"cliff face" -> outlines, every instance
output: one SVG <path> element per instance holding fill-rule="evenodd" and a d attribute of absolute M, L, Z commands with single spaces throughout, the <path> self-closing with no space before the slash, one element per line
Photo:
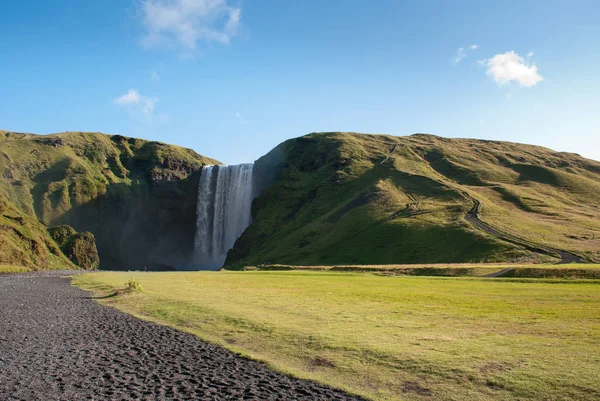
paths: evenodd
<path fill-rule="evenodd" d="M 98 266 L 91 244 L 94 238 L 99 257 L 99 267 L 106 269 L 168 269 L 185 267 L 192 253 L 199 171 L 204 164 L 214 164 L 218 162 L 180 147 L 115 135 L 111 136 L 97 133 L 67 133 L 43 136 L 0 132 L 0 168 L 3 173 L 0 182 L 0 193 L 6 207 L 0 218 L 0 227 L 11 227 L 0 230 L 0 247 L 13 250 L 0 263 L 31 268 L 64 268 L 66 263 L 74 263 L 87 268 Z M 69 232 L 69 238 L 65 240 L 56 234 L 60 231 L 49 227 L 67 225 L 82 233 Z"/>
<path fill-rule="evenodd" d="M 545 249 L 564 250 L 587 260 L 600 261 L 600 163 L 572 154 L 556 152 L 540 147 L 503 142 L 461 139 L 449 139 L 419 134 L 407 137 L 345 133 L 323 133 L 309 135 L 284 142 L 255 164 L 258 186 L 267 187 L 253 203 L 253 223 L 238 241 L 228 255 L 227 266 L 233 268 L 262 263 L 280 263 L 301 265 L 524 261 L 558 260 L 559 252 L 537 252 Z M 472 224 L 476 217 L 488 225 Z M 502 232 L 501 237 L 491 232 Z"/>

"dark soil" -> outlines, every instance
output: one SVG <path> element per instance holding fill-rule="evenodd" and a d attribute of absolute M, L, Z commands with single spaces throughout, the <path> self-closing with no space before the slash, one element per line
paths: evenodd
<path fill-rule="evenodd" d="M 23 274 L 0 275 L 0 400 L 264 400 L 345 400 L 358 399 L 342 392 L 311 382 L 292 378 L 269 370 L 265 365 L 242 358 L 222 348 L 202 341 L 192 335 L 140 320 L 95 302 L 87 292 L 72 287 L 67 279 L 60 276 L 74 272 L 39 272 Z"/>

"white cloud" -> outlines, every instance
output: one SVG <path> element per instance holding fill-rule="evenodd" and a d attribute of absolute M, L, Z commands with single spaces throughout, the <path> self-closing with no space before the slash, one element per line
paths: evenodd
<path fill-rule="evenodd" d="M 534 53 L 533 52 L 529 52 L 526 56 L 528 58 L 530 58 L 534 56 Z"/>
<path fill-rule="evenodd" d="M 467 55 L 467 50 L 474 51 L 478 48 L 478 45 L 474 44 L 473 44 L 469 46 L 468 45 L 468 49 L 463 48 L 465 47 L 460 47 L 457 51 L 454 57 L 453 62 L 455 64 L 456 64 L 463 60 L 468 54 Z"/>
<path fill-rule="evenodd" d="M 155 104 L 160 100 L 156 97 L 151 98 L 141 95 L 136 89 L 130 89 L 128 92 L 114 100 L 115 103 L 128 109 L 131 113 L 136 114 L 140 114 L 148 117 L 152 117 L 154 112 Z"/>
<path fill-rule="evenodd" d="M 240 125 L 244 125 L 247 124 L 247 120 L 244 119 L 240 114 L 241 113 L 236 112 L 236 116 L 239 120 Z"/>
<path fill-rule="evenodd" d="M 491 76 L 498 84 L 503 85 L 513 81 L 517 82 L 520 86 L 530 87 L 534 86 L 544 79 L 539 73 L 536 65 L 527 61 L 512 50 L 503 54 L 497 54 L 492 58 L 485 60 L 480 60 L 479 64 L 487 67 L 487 75 Z"/>
<path fill-rule="evenodd" d="M 159 73 L 155 70 L 153 70 L 151 74 L 151 79 L 156 82 L 160 81 L 161 78 Z"/>
<path fill-rule="evenodd" d="M 458 49 L 456 54 L 454 58 L 454 63 L 458 63 L 459 62 L 466 57 L 465 49 L 462 47 Z"/>
<path fill-rule="evenodd" d="M 187 51 L 195 51 L 198 41 L 215 42 L 226 44 L 238 34 L 241 17 L 241 8 L 229 6 L 226 0 L 146 0 L 142 2 L 143 25 L 147 29 L 142 42 L 146 47 L 165 46 L 170 47 L 174 46 L 183 48 Z"/>

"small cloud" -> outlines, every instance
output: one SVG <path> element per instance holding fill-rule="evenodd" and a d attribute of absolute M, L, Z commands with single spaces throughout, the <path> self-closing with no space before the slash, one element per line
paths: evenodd
<path fill-rule="evenodd" d="M 240 114 L 241 113 L 236 112 L 236 116 L 239 120 L 240 125 L 244 125 L 248 123 L 247 120 L 244 119 Z"/>
<path fill-rule="evenodd" d="M 456 54 L 454 58 L 454 62 L 455 64 L 460 62 L 460 61 L 466 57 L 465 49 L 462 47 L 458 49 Z"/>
<path fill-rule="evenodd" d="M 156 82 L 160 81 L 161 78 L 159 73 L 155 70 L 153 70 L 151 74 L 151 79 Z"/>
<path fill-rule="evenodd" d="M 146 31 L 142 39 L 144 47 L 178 47 L 189 53 L 195 51 L 198 41 L 213 42 L 227 44 L 238 34 L 241 18 L 241 8 L 228 5 L 228 0 L 145 0 L 141 4 L 142 23 Z"/>
<path fill-rule="evenodd" d="M 154 112 L 155 106 L 159 100 L 156 96 L 151 98 L 141 95 L 136 89 L 130 89 L 128 92 L 117 98 L 113 101 L 118 105 L 124 107 L 128 109 L 130 113 L 135 114 L 140 114 L 148 117 L 152 117 Z"/>
<path fill-rule="evenodd" d="M 532 87 L 544 79 L 539 73 L 536 65 L 527 61 L 512 50 L 503 54 L 497 54 L 492 58 L 485 60 L 480 60 L 478 63 L 483 66 L 487 67 L 487 75 L 491 76 L 500 86 L 514 81 L 520 85 L 526 87 Z"/>
<path fill-rule="evenodd" d="M 467 55 L 467 50 L 474 51 L 478 48 L 478 45 L 474 44 L 472 44 L 466 49 L 464 47 L 460 47 L 457 51 L 454 57 L 453 62 L 455 64 L 456 64 L 463 60 L 468 54 Z"/>
<path fill-rule="evenodd" d="M 528 53 L 527 53 L 526 57 L 529 58 L 533 57 L 534 56 L 534 52 L 530 52 Z"/>

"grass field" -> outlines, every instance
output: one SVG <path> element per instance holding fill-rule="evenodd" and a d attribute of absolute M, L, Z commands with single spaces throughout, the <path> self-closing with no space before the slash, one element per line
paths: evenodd
<path fill-rule="evenodd" d="M 483 263 L 477 264 L 450 263 L 446 264 L 406 264 L 384 265 L 328 265 L 304 266 L 275 264 L 252 266 L 246 266 L 241 270 L 248 271 L 319 271 L 342 272 L 368 272 L 377 274 L 392 275 L 462 277 L 481 277 L 485 276 L 504 277 L 535 278 L 596 279 L 600 279 L 600 264 L 586 264 L 582 263 L 564 264 L 530 264 L 508 263 Z"/>
<path fill-rule="evenodd" d="M 255 272 L 93 273 L 73 277 L 74 284 L 106 296 L 99 301 L 146 319 L 185 330 L 244 355 L 265 361 L 278 370 L 326 383 L 370 398 L 383 400 L 424 399 L 480 400 L 489 399 L 599 399 L 600 392 L 600 281 L 584 280 L 494 279 L 385 276 L 363 273 L 295 271 L 259 271 Z M 143 286 L 143 293 L 110 295 L 132 278 Z"/>

